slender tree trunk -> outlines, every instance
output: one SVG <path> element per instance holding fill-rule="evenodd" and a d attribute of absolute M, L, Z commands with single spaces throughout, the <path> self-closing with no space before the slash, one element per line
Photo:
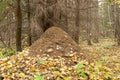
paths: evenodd
<path fill-rule="evenodd" d="M 79 42 L 79 26 L 80 18 L 79 20 L 80 16 L 79 17 L 80 14 L 80 10 L 79 12 L 80 8 L 79 10 L 80 6 L 80 0 L 76 0 L 76 27 L 75 40 L 78 44 Z"/>
<path fill-rule="evenodd" d="M 99 17 L 98 6 L 98 0 L 93 1 L 94 5 L 95 3 L 96 9 L 95 7 L 94 12 L 92 10 L 92 14 L 93 13 L 95 13 L 91 15 L 94 16 L 94 20 L 95 18 L 94 22 L 91 23 L 95 25 L 93 26 L 94 28 L 94 32 L 93 33 L 95 34 L 91 34 L 94 36 L 93 42 L 95 43 L 99 43 L 99 36 L 100 38 L 99 33 L 99 19 L 98 21 Z"/>
<path fill-rule="evenodd" d="M 20 4 L 21 0 L 17 0 L 17 4 L 16 7 L 17 5 L 16 12 L 16 17 L 17 23 L 16 21 L 17 26 L 16 33 L 16 50 L 18 51 L 22 51 L 21 42 L 21 35 L 22 29 L 21 31 L 22 27 L 22 16 Z"/>
<path fill-rule="evenodd" d="M 66 24 L 66 30 L 68 33 L 68 14 L 67 16 L 68 12 L 68 1 L 66 0 L 65 3 L 66 7 L 65 5 L 66 10 L 65 8 L 66 12 L 65 22 Z"/>
<path fill-rule="evenodd" d="M 91 8 L 87 10 L 87 39 L 88 45 L 92 45 L 91 38 L 91 19 L 90 21 L 91 15 Z M 91 3 L 90 0 L 88 1 L 87 2 L 88 7 L 90 7 Z"/>
<path fill-rule="evenodd" d="M 30 47 L 32 43 L 31 39 L 32 41 L 31 29 L 31 24 L 30 26 L 31 21 L 30 18 L 31 20 L 30 9 L 30 0 L 27 0 L 27 7 L 28 11 L 27 9 L 28 13 L 27 11 L 28 23 L 28 44 Z"/>

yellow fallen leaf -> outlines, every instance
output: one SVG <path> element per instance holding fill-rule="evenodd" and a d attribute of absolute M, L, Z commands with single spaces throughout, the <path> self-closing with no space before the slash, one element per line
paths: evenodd
<path fill-rule="evenodd" d="M 88 65 L 89 63 L 87 61 L 83 64 Z"/>
<path fill-rule="evenodd" d="M 73 70 L 71 69 L 73 68 L 68 68 L 69 71 Z"/>
<path fill-rule="evenodd" d="M 35 71 L 35 68 L 34 67 L 30 67 L 31 72 L 32 71 Z"/>
<path fill-rule="evenodd" d="M 7 68 L 11 68 L 13 65 L 10 61 L 7 66 Z"/>
<path fill-rule="evenodd" d="M 96 65 L 94 63 L 90 63 L 91 67 L 92 66 Z"/>
<path fill-rule="evenodd" d="M 64 80 L 71 80 L 69 77 L 65 77 Z"/>
<path fill-rule="evenodd" d="M 21 72 L 20 75 L 20 77 L 25 78 L 25 74 Z"/>
<path fill-rule="evenodd" d="M 54 67 L 50 67 L 54 70 L 56 68 Z"/>

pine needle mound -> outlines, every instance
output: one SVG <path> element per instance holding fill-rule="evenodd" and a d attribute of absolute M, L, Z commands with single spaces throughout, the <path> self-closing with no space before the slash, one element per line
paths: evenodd
<path fill-rule="evenodd" d="M 57 27 L 52 27 L 48 29 L 40 38 L 40 39 L 37 40 L 30 48 L 29 53 L 30 51 L 30 56 L 34 56 L 43 54 L 47 54 L 51 56 L 63 56 L 68 54 L 79 53 L 81 52 L 79 51 L 81 51 L 79 46 L 78 45 L 68 34 L 69 33 L 67 33 L 61 29 Z"/>

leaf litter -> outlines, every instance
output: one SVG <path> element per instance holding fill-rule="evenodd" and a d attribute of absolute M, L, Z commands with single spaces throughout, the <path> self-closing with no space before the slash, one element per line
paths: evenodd
<path fill-rule="evenodd" d="M 22 53 L 8 57 L 0 59 L 0 79 L 7 80 L 34 80 L 37 73 L 41 76 L 42 76 L 42 79 L 47 80 L 92 80 L 96 79 L 101 80 L 119 80 L 120 78 L 120 58 L 118 57 L 120 54 L 120 50 L 117 46 L 115 49 L 105 50 L 107 49 L 100 50 L 98 53 L 100 54 L 99 58 L 96 54 L 96 61 L 90 62 L 86 60 L 81 60 L 79 56 L 75 54 L 66 57 L 68 57 L 68 58 L 57 56 L 59 57 L 52 57 L 48 55 L 45 54 L 45 55 L 34 57 L 30 57 L 28 56 L 29 52 L 29 49 L 25 49 Z M 96 51 L 97 50 L 94 50 L 88 49 L 90 50 L 86 53 L 89 54 L 93 53 L 95 57 Z M 107 52 L 109 55 L 110 56 L 103 55 Z M 93 52 L 91 52 L 92 50 Z M 89 57 L 91 57 L 90 55 Z"/>

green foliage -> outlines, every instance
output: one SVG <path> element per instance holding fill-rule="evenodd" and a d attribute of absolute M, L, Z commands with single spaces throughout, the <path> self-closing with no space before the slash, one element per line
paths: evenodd
<path fill-rule="evenodd" d="M 41 75 L 37 73 L 37 74 L 34 75 L 34 80 L 45 80 L 43 75 L 42 77 Z"/>
<path fill-rule="evenodd" d="M 115 4 L 119 4 L 120 6 L 120 0 L 107 0 L 107 2 L 111 5 Z"/>
<path fill-rule="evenodd" d="M 101 70 L 102 64 L 104 62 L 100 61 L 97 61 L 95 66 L 95 70 L 99 75 L 100 72 L 100 68 Z"/>
<path fill-rule="evenodd" d="M 0 53 L 0 58 L 3 58 L 4 57 L 1 51 Z"/>
<path fill-rule="evenodd" d="M 5 18 L 5 14 L 1 12 L 6 11 L 7 8 L 8 10 L 8 4 L 9 4 L 13 1 L 11 0 L 4 0 L 0 1 L 0 19 L 4 19 Z"/>
<path fill-rule="evenodd" d="M 78 75 L 84 78 L 87 78 L 87 76 L 84 70 L 85 66 L 82 64 L 80 63 L 76 65 L 75 68 Z"/>
<path fill-rule="evenodd" d="M 19 53 L 12 49 L 2 49 L 0 52 L 0 58 L 1 58 L 14 55 Z"/>
<path fill-rule="evenodd" d="M 103 26 L 107 29 L 109 29 L 110 25 L 109 27 L 109 23 L 108 19 L 104 19 L 104 21 Z"/>
<path fill-rule="evenodd" d="M 59 71 L 55 71 L 53 72 L 55 75 L 59 75 L 61 73 Z"/>
<path fill-rule="evenodd" d="M 5 1 L 1 1 L 0 4 L 0 11 L 5 9 L 6 8 L 8 4 L 12 2 L 12 0 L 3 0 Z"/>
<path fill-rule="evenodd" d="M 107 0 L 109 4 L 113 4 L 114 0 Z"/>
<path fill-rule="evenodd" d="M 102 60 L 106 61 L 104 62 L 109 62 L 110 58 L 109 56 L 106 56 L 102 57 Z"/>
<path fill-rule="evenodd" d="M 45 64 L 47 62 L 44 60 L 38 60 L 37 63 L 41 64 Z"/>

